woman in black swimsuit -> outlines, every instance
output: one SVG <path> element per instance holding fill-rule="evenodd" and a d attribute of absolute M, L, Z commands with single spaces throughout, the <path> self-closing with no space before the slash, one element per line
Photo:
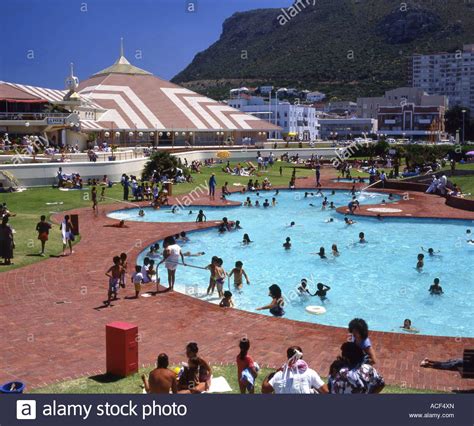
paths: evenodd
<path fill-rule="evenodd" d="M 279 317 L 283 316 L 285 313 L 283 308 L 284 302 L 282 295 L 281 289 L 278 285 L 274 284 L 269 287 L 269 296 L 272 297 L 272 302 L 268 305 L 255 309 L 258 310 L 264 310 L 268 309 L 272 315 Z"/>

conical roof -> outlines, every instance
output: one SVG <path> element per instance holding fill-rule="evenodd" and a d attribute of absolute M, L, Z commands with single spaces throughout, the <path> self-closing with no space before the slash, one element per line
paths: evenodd
<path fill-rule="evenodd" d="M 126 59 L 124 55 L 123 38 L 121 38 L 120 51 L 120 55 L 116 62 L 112 65 L 108 67 L 103 70 L 92 75 L 94 76 L 98 76 L 110 74 L 118 74 L 141 75 L 153 75 L 149 72 L 144 70 L 137 67 L 133 65 Z"/>
<path fill-rule="evenodd" d="M 92 75 L 97 76 L 110 74 L 114 73 L 119 74 L 144 75 L 152 75 L 151 73 L 145 70 L 139 68 L 133 65 L 122 55 L 121 55 L 116 62 L 112 65 Z"/>

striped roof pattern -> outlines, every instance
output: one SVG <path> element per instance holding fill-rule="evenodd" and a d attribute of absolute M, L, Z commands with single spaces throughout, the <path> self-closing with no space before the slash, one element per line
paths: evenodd
<path fill-rule="evenodd" d="M 275 125 L 184 88 L 150 74 L 134 74 L 114 72 L 107 74 L 95 75 L 80 84 L 79 91 L 82 98 L 96 103 L 108 111 L 98 119 L 98 123 L 109 128 L 111 122 L 113 128 L 119 129 L 162 130 L 199 131 L 231 131 L 235 130 L 246 131 L 268 131 L 280 128 Z"/>

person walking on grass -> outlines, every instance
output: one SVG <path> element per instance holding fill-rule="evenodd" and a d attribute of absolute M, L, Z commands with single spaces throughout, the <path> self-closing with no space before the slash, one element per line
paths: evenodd
<path fill-rule="evenodd" d="M 43 214 L 40 218 L 40 222 L 38 222 L 36 226 L 36 230 L 38 233 L 38 238 L 41 242 L 41 249 L 40 256 L 45 256 L 45 245 L 49 238 L 49 232 L 52 227 L 50 223 L 46 221 L 46 218 Z"/>
<path fill-rule="evenodd" d="M 212 173 L 210 178 L 209 181 L 209 193 L 210 199 L 214 199 L 215 197 L 215 190 L 217 182 L 216 183 L 216 178 L 214 173 Z"/>

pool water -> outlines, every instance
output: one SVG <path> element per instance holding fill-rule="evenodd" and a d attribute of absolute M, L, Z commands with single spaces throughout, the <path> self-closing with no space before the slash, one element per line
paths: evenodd
<path fill-rule="evenodd" d="M 187 263 L 197 266 L 206 266 L 213 255 L 221 256 L 226 271 L 230 272 L 237 260 L 241 260 L 250 279 L 251 285 L 245 285 L 240 293 L 230 284 L 236 308 L 249 311 L 269 303 L 268 287 L 275 283 L 281 287 L 286 301 L 284 317 L 296 320 L 343 327 L 354 317 L 364 317 L 372 330 L 399 332 L 405 318 L 411 319 L 413 326 L 423 334 L 474 337 L 474 271 L 474 248 L 466 244 L 466 229 L 474 226 L 472 221 L 413 219 L 383 219 L 355 217 L 356 223 L 350 226 L 344 225 L 343 216 L 334 211 L 321 209 L 321 197 L 304 198 L 304 192 L 281 191 L 277 198 L 278 206 L 265 209 L 252 207 L 203 208 L 208 220 L 217 220 L 225 216 L 232 220 L 240 220 L 243 230 L 220 234 L 214 229 L 189 233 L 191 241 L 183 244 L 183 251 L 207 253 L 201 257 L 187 257 Z M 179 266 L 175 290 L 218 304 L 217 292 L 211 297 L 205 296 L 209 278 L 209 271 Z M 159 222 L 194 221 L 197 210 L 194 206 L 191 216 L 187 210 L 173 215 L 168 208 L 156 211 L 147 208 L 145 217 L 139 217 L 137 209 L 114 212 L 110 216 L 119 219 Z M 321 282 L 332 287 L 325 302 L 316 297 L 300 297 L 296 290 L 302 278 L 308 278 L 310 291 L 314 293 L 317 282 Z M 421 246 L 441 251 L 432 257 L 425 253 L 425 265 L 421 273 L 415 269 L 417 254 L 421 252 Z M 324 191 L 330 201 L 334 201 L 336 206 L 347 205 L 351 197 L 348 192 L 338 191 L 332 196 L 329 191 Z M 387 195 L 368 193 L 358 196 L 361 203 L 379 204 Z M 435 278 L 439 278 L 444 291 L 443 296 L 431 296 L 427 291 Z M 304 308 L 311 305 L 324 305 L 326 313 L 318 316 L 307 313 Z M 324 246 L 329 259 L 323 260 L 313 254 Z M 248 233 L 252 242 L 248 247 L 241 244 L 243 233 Z M 284 250 L 282 246 L 287 236 L 291 238 L 292 250 Z M 331 256 L 332 243 L 338 244 L 340 257 Z M 260 194 L 260 204 L 267 197 L 271 202 L 274 191 Z M 230 199 L 243 202 L 249 194 L 235 194 Z M 358 233 L 363 231 L 368 242 L 364 245 L 358 242 Z M 160 266 L 162 281 L 166 284 L 166 270 Z M 254 193 L 249 195 L 254 203 L 258 196 Z M 295 227 L 288 227 L 291 221 L 296 221 Z M 145 257 L 145 250 L 140 256 L 139 262 Z M 268 311 L 258 311 L 263 314 L 269 315 Z M 391 205 L 400 206 L 396 200 Z M 335 222 L 327 222 L 332 217 Z"/>

